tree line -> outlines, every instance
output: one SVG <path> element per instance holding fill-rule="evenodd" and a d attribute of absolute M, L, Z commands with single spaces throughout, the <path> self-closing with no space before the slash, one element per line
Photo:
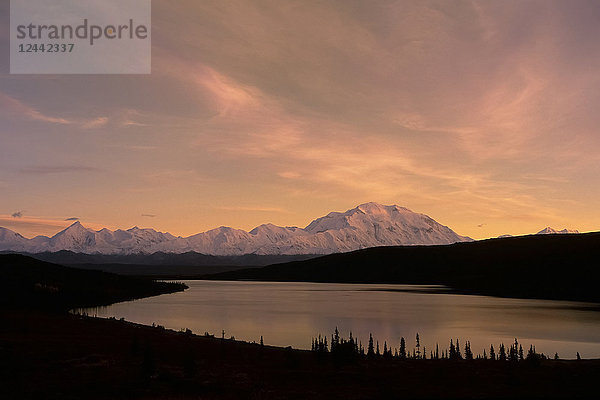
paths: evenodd
<path fill-rule="evenodd" d="M 347 359 L 362 358 L 372 359 L 377 358 L 404 360 L 408 359 L 417 360 L 485 360 L 519 362 L 527 361 L 532 362 L 549 359 L 547 355 L 537 352 L 535 346 L 530 345 L 526 353 L 516 337 L 508 348 L 502 342 L 496 349 L 492 343 L 488 352 L 485 348 L 482 353 L 475 354 L 472 349 L 470 341 L 464 341 L 462 347 L 459 339 L 450 339 L 449 347 L 442 350 L 437 342 L 434 348 L 429 349 L 421 343 L 419 333 L 416 334 L 414 345 L 411 350 L 407 347 L 407 343 L 404 337 L 400 337 L 399 346 L 393 348 L 384 340 L 382 348 L 379 342 L 374 339 L 372 334 L 369 334 L 369 339 L 365 349 L 361 340 L 355 339 L 351 331 L 348 338 L 341 337 L 337 326 L 329 341 L 327 336 L 318 336 L 311 339 L 311 350 L 316 353 L 321 354 L 329 353 L 335 357 Z M 556 352 L 553 358 L 558 360 L 560 356 Z M 576 359 L 580 359 L 579 352 Z"/>

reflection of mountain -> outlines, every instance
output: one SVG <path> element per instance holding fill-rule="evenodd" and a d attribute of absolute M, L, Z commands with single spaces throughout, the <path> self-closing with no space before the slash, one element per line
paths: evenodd
<path fill-rule="evenodd" d="M 128 230 L 111 231 L 107 229 L 96 231 L 86 228 L 78 222 L 50 238 L 44 236 L 28 239 L 5 228 L 0 228 L 0 249 L 33 253 L 64 250 L 92 254 L 126 254 L 162 252 L 171 253 L 182 253 L 191 251 L 212 255 L 270 254 L 326 254 L 379 246 L 404 245 L 446 244 L 472 240 L 458 234 L 428 217 L 397 206 L 385 206 L 375 203 L 366 203 L 343 213 L 333 212 L 312 222 L 305 229 L 294 227 L 281 227 L 270 224 L 260 225 L 249 232 L 227 227 L 222 227 L 184 238 L 148 229 L 132 228 Z"/>

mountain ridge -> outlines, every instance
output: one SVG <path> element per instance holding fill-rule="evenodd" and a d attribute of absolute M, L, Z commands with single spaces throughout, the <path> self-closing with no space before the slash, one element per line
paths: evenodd
<path fill-rule="evenodd" d="M 536 233 L 539 234 L 574 234 L 581 233 L 577 230 L 571 229 L 566 229 L 558 230 L 549 226 L 538 232 Z"/>
<path fill-rule="evenodd" d="M 404 207 L 383 205 L 372 202 L 363 204 L 343 212 L 333 212 L 314 220 L 304 228 L 294 227 L 282 227 L 269 223 L 260 225 L 249 231 L 222 226 L 211 230 L 186 237 L 176 236 L 149 228 L 134 227 L 127 230 L 118 229 L 113 231 L 106 228 L 96 231 L 85 227 L 78 221 L 51 237 L 41 236 L 29 239 L 5 228 L 0 228 L 0 251 L 6 250 L 31 253 L 54 252 L 64 250 L 87 254 L 149 254 L 160 252 L 181 254 L 191 251 L 209 255 L 242 255 L 247 254 L 268 255 L 329 254 L 379 246 L 402 245 L 429 245 L 446 244 L 473 240 L 455 232 L 424 214 L 416 213 Z"/>

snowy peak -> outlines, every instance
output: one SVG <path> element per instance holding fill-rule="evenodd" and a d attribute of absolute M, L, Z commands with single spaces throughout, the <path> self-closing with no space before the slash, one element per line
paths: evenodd
<path fill-rule="evenodd" d="M 344 212 L 332 212 L 311 222 L 306 228 L 282 227 L 272 224 L 262 224 L 249 232 L 224 226 L 188 237 L 177 237 L 148 228 L 135 227 L 125 230 L 112 231 L 105 228 L 96 232 L 86 228 L 78 221 L 52 237 L 39 236 L 33 239 L 27 239 L 9 230 L 0 230 L 0 250 L 11 250 L 33 252 L 68 250 L 87 254 L 124 254 L 161 252 L 172 253 L 196 252 L 213 255 L 274 254 L 326 254 L 349 251 L 376 246 L 447 244 L 472 240 L 456 233 L 423 214 L 415 213 L 403 207 L 382 205 L 377 203 L 365 203 Z"/>
<path fill-rule="evenodd" d="M 55 235 L 53 236 L 55 237 L 66 234 L 71 235 L 75 235 L 79 234 L 83 232 L 88 232 L 89 230 L 82 225 L 79 221 L 76 221 L 68 227 L 63 230 Z"/>
<path fill-rule="evenodd" d="M 561 230 L 557 230 L 553 228 L 549 227 L 547 227 L 537 233 L 538 234 L 566 234 L 579 233 L 579 231 L 577 230 L 565 229 Z"/>
<path fill-rule="evenodd" d="M 0 227 L 0 250 L 9 250 L 24 251 L 28 244 L 28 240 L 20 234 L 8 229 Z"/>
<path fill-rule="evenodd" d="M 469 238 L 458 235 L 449 228 L 438 223 L 426 215 L 415 213 L 408 209 L 394 205 L 386 206 L 376 203 L 366 203 L 342 213 L 333 212 L 324 217 L 316 219 L 304 229 L 312 234 L 318 234 L 328 232 L 332 235 L 337 236 L 343 241 L 356 241 L 354 247 L 362 248 L 367 247 L 389 245 L 447 244 L 470 240 Z"/>
<path fill-rule="evenodd" d="M 50 238 L 48 242 L 49 251 L 54 251 L 67 250 L 77 252 L 84 252 L 89 248 L 94 246 L 96 242 L 95 232 L 86 228 L 78 221 L 67 228 Z"/>

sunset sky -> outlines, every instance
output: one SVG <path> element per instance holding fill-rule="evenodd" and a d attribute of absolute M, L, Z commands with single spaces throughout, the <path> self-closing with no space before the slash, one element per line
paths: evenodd
<path fill-rule="evenodd" d="M 262 223 L 303 227 L 313 219 L 332 211 L 343 211 L 368 201 L 401 205 L 426 214 L 460 234 L 480 238 L 537 232 L 546 226 L 592 231 L 600 230 L 600 1 L 409 1 L 157 0 L 152 3 L 152 75 L 9 75 L 9 0 L 0 1 L 0 225 L 28 236 L 55 233 L 77 218 L 88 227 L 130 228 L 135 225 L 186 236 L 223 225 L 249 230 Z"/>

